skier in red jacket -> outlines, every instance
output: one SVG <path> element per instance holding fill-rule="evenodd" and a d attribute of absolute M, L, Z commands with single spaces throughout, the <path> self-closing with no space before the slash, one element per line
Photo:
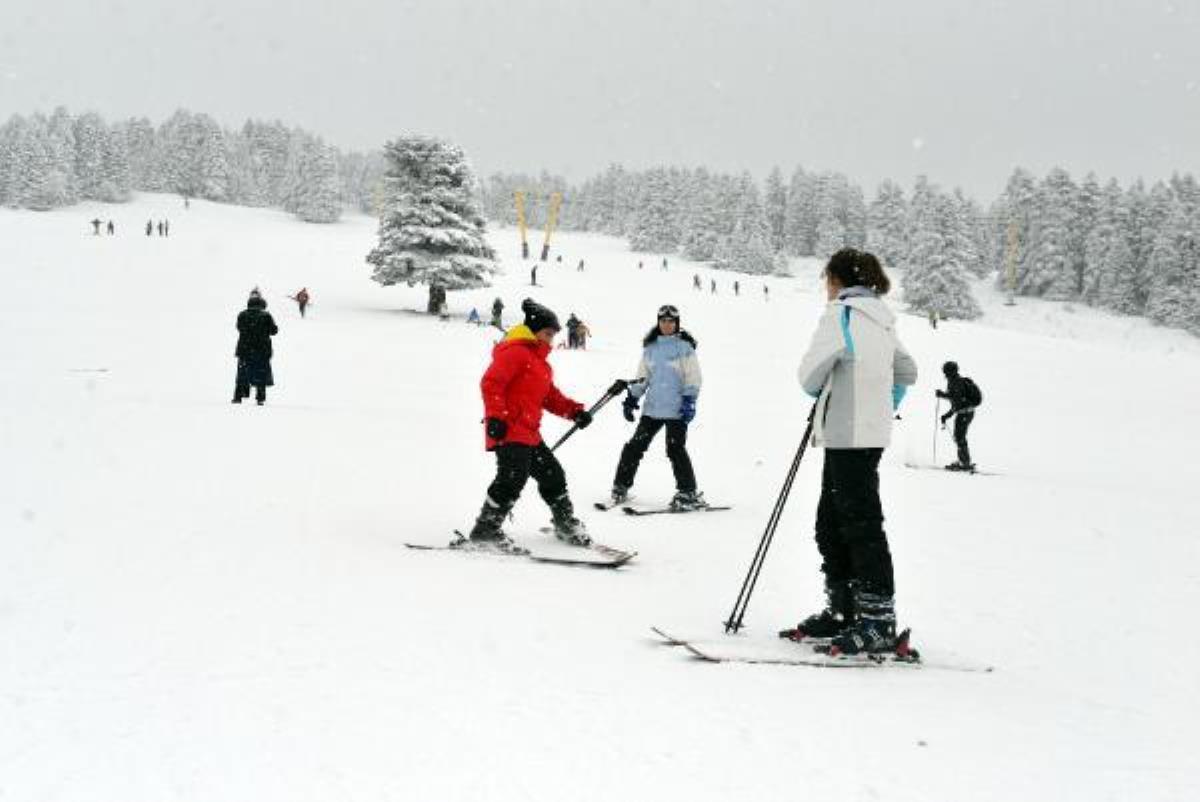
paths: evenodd
<path fill-rule="evenodd" d="M 513 327 L 494 348 L 492 361 L 480 382 L 485 411 L 486 449 L 496 454 L 497 472 L 469 538 L 454 542 L 454 546 L 490 548 L 503 551 L 522 551 L 503 533 L 501 526 L 531 475 L 537 483 L 539 494 L 551 509 L 555 536 L 568 543 L 586 547 L 591 541 L 582 522 L 574 514 L 563 468 L 541 437 L 540 426 L 543 410 L 575 422 L 581 430 L 591 423 L 592 417 L 583 405 L 564 395 L 553 383 L 553 373 L 547 359 L 561 326 L 554 312 L 528 298 L 521 304 L 525 323 Z"/>

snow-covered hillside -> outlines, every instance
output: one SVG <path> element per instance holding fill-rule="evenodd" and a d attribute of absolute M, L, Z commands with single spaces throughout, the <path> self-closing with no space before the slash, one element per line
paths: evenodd
<path fill-rule="evenodd" d="M 0 369 L 0 800 L 637 800 L 1186 800 L 1200 783 L 1194 611 L 1200 604 L 1200 512 L 1194 500 L 1200 349 L 1194 339 L 1137 321 L 1028 301 L 1012 309 L 986 291 L 982 321 L 930 326 L 903 315 L 901 333 L 923 370 L 881 471 L 887 526 L 896 562 L 898 612 L 928 659 L 996 666 L 992 674 L 707 665 L 651 640 L 650 625 L 717 638 L 790 463 L 809 408 L 793 372 L 823 304 L 811 263 L 793 280 L 762 280 L 709 272 L 673 258 L 668 272 L 609 238 L 563 233 L 534 290 L 512 231 L 492 235 L 508 271 L 493 289 L 451 294 L 448 323 L 422 315 L 424 288 L 381 288 L 368 280 L 375 221 L 353 216 L 334 226 L 301 225 L 281 214 L 149 195 L 123 206 L 88 205 L 43 214 L 0 210 Z M 575 311 L 595 333 L 588 352 L 555 352 L 558 384 L 586 404 L 633 370 L 657 305 L 674 302 L 697 339 L 706 381 L 689 441 L 702 489 L 731 512 L 641 519 L 582 510 L 595 537 L 641 555 L 615 573 L 404 549 L 404 541 L 440 542 L 473 520 L 494 465 L 483 449 L 477 384 L 497 332 L 464 323 L 499 294 L 511 317 L 528 294 L 565 316 Z M 807 456 L 741 636 L 768 641 L 821 601 L 812 529 L 821 454 Z M 1000 475 L 971 477 L 903 467 L 933 461 L 934 391 L 947 358 L 956 359 L 986 394 L 971 435 L 976 461 Z M 232 406 L 234 315 L 257 284 L 280 324 L 268 406 Z M 606 494 L 628 426 L 614 403 L 560 451 L 579 508 Z M 641 498 L 668 499 L 671 474 L 658 444 L 647 457 L 635 490 Z M 518 539 L 535 540 L 548 515 L 530 487 L 510 528 Z M 286 296 L 307 285 L 315 301 L 304 321 Z M 143 236 L 145 219 L 170 216 L 170 238 Z M 117 236 L 91 236 L 91 217 L 116 220 Z M 953 444 L 941 434 L 937 460 L 948 461 Z M 568 424 L 552 418 L 545 434 L 556 437 Z"/>

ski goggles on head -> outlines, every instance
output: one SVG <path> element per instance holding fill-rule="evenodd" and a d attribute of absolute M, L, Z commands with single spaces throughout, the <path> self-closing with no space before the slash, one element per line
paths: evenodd
<path fill-rule="evenodd" d="M 678 308 L 673 305 L 663 305 L 658 310 L 657 316 L 658 320 L 667 319 L 678 321 L 680 317 Z"/>

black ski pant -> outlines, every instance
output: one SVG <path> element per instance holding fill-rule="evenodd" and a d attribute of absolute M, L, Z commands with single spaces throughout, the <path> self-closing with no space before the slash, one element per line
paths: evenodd
<path fill-rule="evenodd" d="M 305 317 L 305 313 L 307 304 L 307 302 L 300 302 L 299 305 L 299 310 L 302 317 Z"/>
<path fill-rule="evenodd" d="M 692 464 L 686 448 L 687 424 L 678 419 L 660 419 L 642 416 L 633 436 L 623 448 L 614 480 L 614 485 L 626 488 L 632 487 L 642 458 L 660 429 L 666 426 L 666 452 L 674 474 L 677 490 L 681 492 L 694 492 L 697 485 Z"/>
<path fill-rule="evenodd" d="M 957 413 L 955 417 L 954 428 L 954 440 L 957 446 L 959 464 L 966 465 L 971 464 L 970 453 L 967 437 L 967 433 L 974 417 L 974 410 Z"/>
<path fill-rule="evenodd" d="M 539 495 L 552 508 L 567 498 L 567 485 L 565 473 L 559 461 L 544 443 L 533 446 L 510 443 L 494 448 L 497 464 L 497 473 L 487 492 L 491 500 L 506 513 L 515 505 L 527 481 L 531 476 L 537 484 Z"/>
<path fill-rule="evenodd" d="M 893 563 L 883 526 L 883 517 L 879 494 L 878 466 L 883 449 L 826 449 L 822 479 L 822 486 L 816 521 L 816 541 L 823 560 L 822 571 L 826 574 L 826 583 L 857 581 L 859 590 L 891 597 L 894 593 Z"/>

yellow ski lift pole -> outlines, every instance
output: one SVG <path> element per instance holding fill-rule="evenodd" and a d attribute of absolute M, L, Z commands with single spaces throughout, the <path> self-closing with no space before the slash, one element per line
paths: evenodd
<path fill-rule="evenodd" d="M 549 255 L 551 238 L 554 231 L 557 225 L 558 217 L 562 201 L 562 197 L 561 193 L 556 192 L 551 195 L 546 225 L 545 238 L 541 255 L 541 261 L 547 261 Z"/>
<path fill-rule="evenodd" d="M 525 192 L 518 190 L 514 192 L 516 208 L 518 228 L 520 233 L 522 252 L 522 258 L 527 259 L 529 255 L 529 247 L 527 239 L 527 227 L 525 205 Z"/>

